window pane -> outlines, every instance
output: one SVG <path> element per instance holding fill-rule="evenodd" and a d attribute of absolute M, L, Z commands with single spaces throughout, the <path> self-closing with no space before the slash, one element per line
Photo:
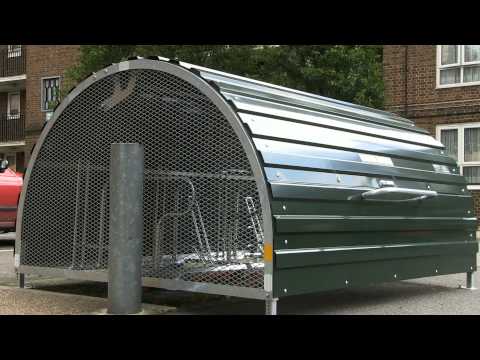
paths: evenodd
<path fill-rule="evenodd" d="M 21 45 L 8 45 L 8 56 L 9 58 L 14 57 L 20 56 L 21 54 Z"/>
<path fill-rule="evenodd" d="M 460 83 L 460 68 L 453 68 L 455 69 L 441 70 L 440 73 L 440 83 L 441 85 L 452 84 Z"/>
<path fill-rule="evenodd" d="M 480 61 L 480 45 L 465 45 L 464 50 L 465 52 L 464 57 L 464 62 Z"/>
<path fill-rule="evenodd" d="M 458 156 L 458 130 L 456 129 L 450 129 L 446 130 L 441 130 L 441 143 L 445 146 L 445 150 L 447 154 L 457 160 Z"/>
<path fill-rule="evenodd" d="M 52 78 L 48 79 L 43 79 L 43 110 L 51 110 L 55 107 L 59 100 L 59 78 Z"/>
<path fill-rule="evenodd" d="M 465 155 L 464 161 L 480 161 L 480 128 L 467 128 L 464 133 L 464 139 Z"/>
<path fill-rule="evenodd" d="M 442 45 L 441 48 L 441 65 L 445 65 L 458 63 L 458 46 L 456 45 Z"/>
<path fill-rule="evenodd" d="M 480 81 L 480 66 L 474 66 L 472 67 L 465 67 L 464 70 L 464 82 L 471 82 Z"/>
<path fill-rule="evenodd" d="M 467 183 L 472 184 L 480 184 L 480 167 L 464 167 L 463 170 L 463 175 L 465 176 Z"/>
<path fill-rule="evenodd" d="M 9 97 L 9 113 L 15 115 L 20 113 L 20 95 L 18 94 L 10 94 Z"/>

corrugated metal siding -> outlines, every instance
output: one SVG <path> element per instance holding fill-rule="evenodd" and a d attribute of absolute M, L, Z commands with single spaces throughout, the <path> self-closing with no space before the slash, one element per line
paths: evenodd
<path fill-rule="evenodd" d="M 274 222 L 275 278 L 275 296 L 283 296 L 371 283 L 456 272 L 466 272 L 476 267 L 475 253 L 479 250 L 474 234 L 478 223 L 473 214 L 473 202 L 455 161 L 444 154 L 442 144 L 414 125 L 411 121 L 389 113 L 234 76 L 202 68 L 195 67 L 203 78 L 214 83 L 223 96 L 230 101 L 248 130 L 265 166 L 266 181 L 270 184 Z M 350 197 L 379 187 L 380 180 L 390 180 L 402 188 L 437 191 L 439 196 L 424 201 L 407 203 L 383 203 L 348 200 Z"/>

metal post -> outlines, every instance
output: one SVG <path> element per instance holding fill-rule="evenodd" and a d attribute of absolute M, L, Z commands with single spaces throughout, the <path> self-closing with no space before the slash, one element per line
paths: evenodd
<path fill-rule="evenodd" d="M 467 272 L 466 275 L 466 286 L 460 286 L 461 289 L 470 290 L 477 290 L 474 286 L 474 273 L 473 271 L 471 272 Z"/>
<path fill-rule="evenodd" d="M 467 274 L 466 285 L 466 289 L 472 290 L 476 290 L 476 288 L 474 286 L 474 272 L 468 272 Z"/>
<path fill-rule="evenodd" d="M 273 316 L 277 315 L 277 305 L 278 299 L 268 298 L 266 300 L 266 315 L 269 316 Z"/>
<path fill-rule="evenodd" d="M 142 312 L 142 244 L 143 236 L 144 148 L 139 144 L 111 144 L 110 199 L 109 263 L 108 288 L 108 314 L 136 314 Z"/>
<path fill-rule="evenodd" d="M 21 273 L 17 273 L 17 275 L 18 287 L 22 289 L 25 288 L 25 274 Z"/>

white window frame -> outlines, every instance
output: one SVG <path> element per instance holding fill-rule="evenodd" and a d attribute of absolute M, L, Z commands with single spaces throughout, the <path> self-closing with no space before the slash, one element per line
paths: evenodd
<path fill-rule="evenodd" d="M 44 109 L 44 95 L 45 97 L 44 90 L 44 81 L 47 80 L 54 79 L 58 79 L 59 87 L 59 92 L 61 88 L 61 76 L 49 76 L 47 77 L 43 77 L 40 79 L 40 83 L 41 89 L 40 88 L 41 100 L 41 112 L 46 113 L 53 112 L 53 110 L 51 109 Z"/>
<path fill-rule="evenodd" d="M 20 92 L 9 92 L 7 96 L 7 115 L 8 119 L 16 119 L 20 118 L 21 114 L 21 96 Z M 14 115 L 13 116 L 10 112 L 11 108 L 11 103 L 10 99 L 12 95 L 18 95 L 19 97 L 19 110 L 18 114 Z"/>
<path fill-rule="evenodd" d="M 20 57 L 22 54 L 22 50 L 21 45 L 8 45 L 7 48 L 7 57 L 9 58 Z M 19 50 L 17 50 L 13 47 L 16 46 L 20 46 Z"/>
<path fill-rule="evenodd" d="M 441 125 L 437 125 L 436 130 L 436 137 L 438 141 L 441 141 L 441 130 L 452 130 L 456 129 L 458 136 L 458 148 L 457 161 L 460 173 L 463 175 L 463 170 L 464 166 L 480 166 L 480 161 L 465 161 L 464 142 L 464 130 L 471 128 L 480 128 L 480 122 L 476 122 L 472 123 L 455 124 Z M 466 187 L 470 190 L 480 190 L 480 185 L 469 185 Z"/>
<path fill-rule="evenodd" d="M 480 85 L 480 81 L 470 82 L 463 82 L 464 68 L 471 66 L 480 65 L 480 61 L 464 62 L 464 49 L 465 45 L 457 45 L 458 62 L 454 64 L 442 65 L 441 62 L 441 45 L 437 45 L 437 50 L 436 73 L 436 89 L 470 86 L 476 86 Z M 440 71 L 450 68 L 460 68 L 460 83 L 452 84 L 440 84 Z"/>

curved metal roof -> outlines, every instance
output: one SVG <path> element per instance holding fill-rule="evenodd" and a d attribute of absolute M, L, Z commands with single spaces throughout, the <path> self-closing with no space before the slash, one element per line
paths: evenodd
<path fill-rule="evenodd" d="M 232 103 L 240 113 L 247 113 L 260 114 L 267 118 L 283 118 L 299 122 L 308 123 L 334 129 L 338 129 L 361 134 L 368 134 L 387 139 L 426 146 L 433 148 L 443 149 L 443 145 L 431 137 L 426 130 L 416 127 L 412 121 L 392 113 L 324 97 L 230 74 L 178 61 L 178 65 L 197 72 L 201 77 L 215 85 L 224 97 Z M 170 61 L 163 57 L 158 60 Z"/>

